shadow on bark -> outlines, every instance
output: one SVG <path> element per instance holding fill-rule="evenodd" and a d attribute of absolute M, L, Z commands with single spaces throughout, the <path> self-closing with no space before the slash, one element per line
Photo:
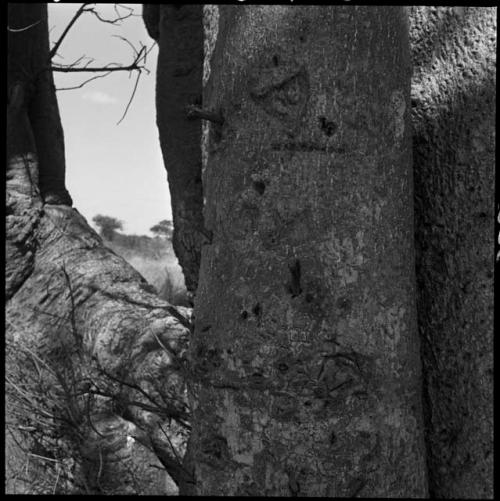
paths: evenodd
<path fill-rule="evenodd" d="M 451 8 L 420 7 L 413 10 L 413 53 L 415 68 L 412 94 L 414 137 L 413 141 L 419 326 L 421 334 L 425 389 L 424 393 L 430 492 L 435 497 L 492 497 L 492 388 L 493 258 L 490 252 L 493 231 L 494 133 L 494 113 L 496 98 L 494 64 L 494 19 L 488 9 L 468 8 L 458 16 Z"/>

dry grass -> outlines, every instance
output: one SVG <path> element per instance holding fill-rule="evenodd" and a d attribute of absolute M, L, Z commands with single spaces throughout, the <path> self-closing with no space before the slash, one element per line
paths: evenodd
<path fill-rule="evenodd" d="M 189 306 L 182 270 L 173 252 L 168 249 L 161 255 L 134 249 L 125 248 L 113 242 L 106 242 L 106 245 L 122 257 L 140 273 L 150 284 L 154 286 L 160 297 L 175 305 Z"/>

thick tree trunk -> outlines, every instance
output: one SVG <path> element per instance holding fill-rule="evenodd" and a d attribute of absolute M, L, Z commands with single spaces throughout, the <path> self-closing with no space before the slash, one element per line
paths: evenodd
<path fill-rule="evenodd" d="M 495 160 L 496 8 L 448 7 L 413 7 L 411 14 L 411 38 L 414 67 L 412 94 L 414 141 L 417 263 L 418 277 L 418 308 L 424 364 L 430 491 L 433 496 L 444 498 L 493 498 L 493 258 L 491 241 L 494 231 L 494 168 Z"/>
<path fill-rule="evenodd" d="M 188 118 L 188 106 L 201 106 L 203 55 L 203 24 L 202 5 L 155 5 L 145 4 L 143 10 L 143 17 L 149 34 L 158 41 L 159 49 L 157 72 L 156 97 L 157 122 L 165 167 L 167 171 L 170 191 L 174 226 L 173 247 L 184 273 L 186 287 L 192 294 L 196 291 L 199 270 L 201 247 L 210 237 L 205 234 L 203 220 L 203 201 L 201 171 L 201 120 Z"/>
<path fill-rule="evenodd" d="M 46 4 L 38 4 L 8 3 L 9 26 L 8 37 L 9 48 L 8 55 L 8 96 L 10 114 L 15 107 L 18 113 L 27 115 L 36 147 L 40 174 L 39 183 L 43 199 L 50 203 L 71 205 L 72 201 L 65 187 L 65 162 L 63 134 L 55 92 L 52 73 L 49 69 L 49 41 L 47 33 L 47 13 Z M 10 140 L 10 146 L 22 153 L 24 145 L 16 146 L 16 141 L 13 136 L 18 138 L 27 137 L 25 133 L 14 132 Z M 26 125 L 26 117 L 22 121 Z"/>
<path fill-rule="evenodd" d="M 204 180 L 207 226 L 213 233 L 212 243 L 203 248 L 199 287 L 195 301 L 196 326 L 191 348 L 192 367 L 193 429 L 186 459 L 196 482 L 184 492 L 210 494 L 422 497 L 427 492 L 421 408 L 421 379 L 415 303 L 410 113 L 410 61 L 407 18 L 402 7 L 220 7 L 220 24 L 203 106 L 223 114 L 224 124 L 211 124 L 208 164 Z"/>
<path fill-rule="evenodd" d="M 172 446 L 162 430 L 172 417 L 183 428 L 177 434 L 181 440 L 189 414 L 183 398 L 182 354 L 188 340 L 189 310 L 173 307 L 159 299 L 141 276 L 120 258 L 103 246 L 102 241 L 77 211 L 65 205 L 43 204 L 38 185 L 39 157 L 64 163 L 64 148 L 53 85 L 40 76 L 48 62 L 48 40 L 46 6 L 41 4 L 11 5 L 9 9 L 9 28 L 24 30 L 9 32 L 7 161 L 6 276 L 7 409 L 9 422 L 9 451 L 29 472 L 34 470 L 28 463 L 35 457 L 52 466 L 41 470 L 54 473 L 52 477 L 38 478 L 43 483 L 36 486 L 33 477 L 24 480 L 21 491 L 109 493 L 121 492 L 160 493 L 151 486 L 160 473 L 148 467 L 156 456 L 178 482 L 186 475 L 176 456 L 182 449 L 182 443 Z M 9 493 L 18 490 L 21 480 L 10 468 Z M 53 157 L 44 156 L 51 149 Z"/>

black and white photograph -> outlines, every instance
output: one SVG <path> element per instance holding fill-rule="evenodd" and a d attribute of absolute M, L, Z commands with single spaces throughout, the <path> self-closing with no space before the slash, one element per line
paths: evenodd
<path fill-rule="evenodd" d="M 278 3 L 237 0 L 218 4 L 170 3 L 8 3 L 5 9 L 7 70 L 4 383 L 5 421 L 5 495 L 209 496 L 425 499 L 494 499 L 494 271 L 500 260 L 500 204 L 495 200 L 497 7 L 493 1 L 470 5 L 377 5 L 345 0 L 330 4 L 288 0 Z"/>

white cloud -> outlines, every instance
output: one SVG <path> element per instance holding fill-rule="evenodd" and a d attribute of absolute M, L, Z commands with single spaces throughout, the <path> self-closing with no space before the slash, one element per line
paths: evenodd
<path fill-rule="evenodd" d="M 117 102 L 117 99 L 104 92 L 100 91 L 93 91 L 86 93 L 82 96 L 85 100 L 100 104 L 113 104 Z"/>

